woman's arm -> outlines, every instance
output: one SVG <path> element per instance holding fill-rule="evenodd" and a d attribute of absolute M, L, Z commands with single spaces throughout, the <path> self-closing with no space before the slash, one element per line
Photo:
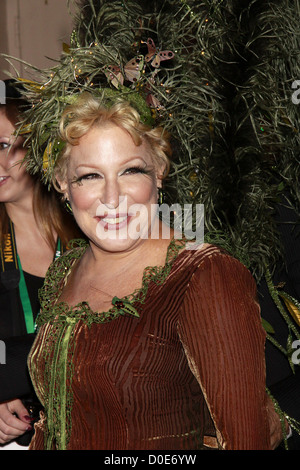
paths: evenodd
<path fill-rule="evenodd" d="M 6 360 L 5 363 L 0 365 L 0 403 L 6 401 L 32 393 L 33 389 L 27 366 L 27 358 L 35 337 L 35 334 L 28 334 L 28 335 L 13 337 L 4 339 Z"/>
<path fill-rule="evenodd" d="M 179 332 L 192 371 L 201 387 L 216 428 L 219 445 L 225 449 L 270 449 L 278 445 L 281 439 L 281 431 L 280 422 L 265 391 L 265 333 L 262 327 L 259 306 L 256 300 L 256 285 L 250 273 L 240 262 L 216 250 L 209 256 L 205 256 L 191 278 L 184 300 L 179 325 Z"/>

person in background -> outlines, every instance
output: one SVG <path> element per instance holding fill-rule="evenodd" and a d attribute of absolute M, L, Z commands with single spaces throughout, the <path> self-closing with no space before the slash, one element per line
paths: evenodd
<path fill-rule="evenodd" d="M 88 240 L 87 244 L 75 247 L 52 264 L 47 274 L 41 297 L 41 311 L 38 321 L 38 334 L 29 356 L 28 364 L 33 384 L 45 410 L 35 425 L 35 434 L 30 445 L 31 450 L 56 449 L 78 450 L 113 449 L 121 450 L 274 449 L 279 445 L 282 435 L 280 420 L 266 391 L 265 374 L 265 333 L 262 327 L 255 283 L 249 271 L 237 260 L 215 245 L 189 243 L 183 235 L 166 226 L 152 209 L 156 206 L 163 179 L 168 172 L 170 149 L 168 137 L 161 128 L 142 124 L 140 114 L 124 100 L 104 107 L 100 100 L 84 92 L 63 114 L 60 124 L 61 139 L 67 144 L 58 160 L 55 173 L 56 183 L 71 207 L 76 221 Z"/>
<path fill-rule="evenodd" d="M 1 449 L 10 449 L 12 447 L 3 445 L 18 438 L 21 445 L 28 445 L 32 435 L 32 421 L 40 406 L 33 390 L 27 368 L 27 356 L 35 335 L 35 320 L 39 310 L 38 290 L 42 287 L 46 272 L 51 262 L 65 250 L 70 240 L 79 236 L 80 232 L 73 219 L 62 206 L 59 197 L 53 190 L 49 191 L 39 179 L 39 175 L 33 176 L 26 171 L 26 166 L 22 163 L 26 153 L 23 137 L 14 134 L 23 109 L 27 104 L 22 100 L 13 80 L 5 80 L 6 99 L 4 104 L 0 104 L 0 234 L 1 256 L 0 291 L 0 338 L 5 344 L 5 363 L 0 365 L 0 439 Z"/>

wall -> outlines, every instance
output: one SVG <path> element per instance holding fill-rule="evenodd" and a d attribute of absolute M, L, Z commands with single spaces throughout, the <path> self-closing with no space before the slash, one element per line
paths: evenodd
<path fill-rule="evenodd" d="M 4 53 L 21 59 L 40 68 L 54 67 L 55 63 L 53 60 L 59 58 L 62 48 L 62 42 L 69 43 L 70 34 L 72 30 L 72 21 L 67 4 L 67 0 L 0 0 L 0 54 Z M 6 70 L 14 73 L 13 67 L 2 57 L 0 57 L 0 79 L 7 78 Z M 16 67 L 20 75 L 25 78 L 33 78 L 26 69 L 26 66 L 15 61 L 13 61 L 14 66 Z"/>

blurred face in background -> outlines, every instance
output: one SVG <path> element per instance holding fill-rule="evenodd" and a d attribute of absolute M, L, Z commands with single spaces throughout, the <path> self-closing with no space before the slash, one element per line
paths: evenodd
<path fill-rule="evenodd" d="M 12 105 L 1 105 L 0 108 L 0 202 L 7 203 L 16 203 L 25 199 L 28 194 L 32 194 L 33 186 L 33 179 L 27 172 L 24 165 L 21 164 L 26 154 L 26 150 L 23 146 L 24 138 L 14 136 L 15 129 L 14 118 L 17 120 L 17 109 Z"/>

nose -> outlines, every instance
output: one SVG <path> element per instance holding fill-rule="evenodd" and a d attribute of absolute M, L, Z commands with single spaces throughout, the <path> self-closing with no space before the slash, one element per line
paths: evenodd
<path fill-rule="evenodd" d="M 1 151 L 0 154 L 0 166 L 2 170 L 7 170 L 7 167 L 9 167 L 8 158 L 7 152 L 5 151 Z"/>
<path fill-rule="evenodd" d="M 112 179 L 110 180 L 106 180 L 102 191 L 100 197 L 100 202 L 104 205 L 109 209 L 116 209 L 119 205 L 121 193 L 118 181 L 116 179 Z"/>
<path fill-rule="evenodd" d="M 3 170 L 10 171 L 14 166 L 18 166 L 19 167 L 21 165 L 21 161 L 24 156 L 23 154 L 19 154 L 16 145 L 9 145 L 8 147 L 1 151 L 0 152 L 0 165 L 2 169 Z"/>

